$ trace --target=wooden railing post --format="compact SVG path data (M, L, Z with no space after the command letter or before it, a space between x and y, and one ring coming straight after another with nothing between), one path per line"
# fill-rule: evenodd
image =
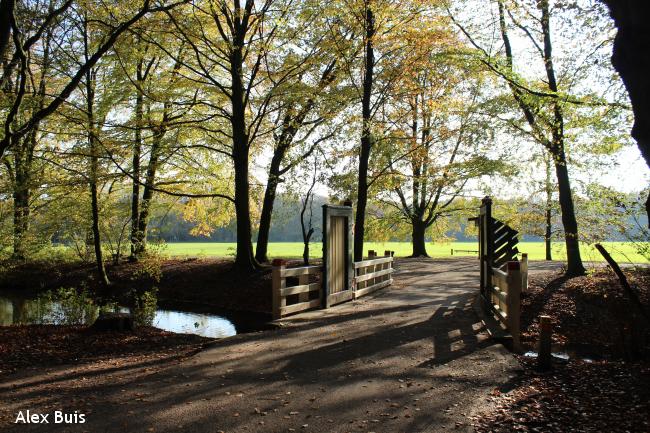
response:
M286 279L282 276L283 272L286 268L286 261L279 259L274 259L272 263L272 312L274 320L281 318L281 311L282 307L286 306L286 299L282 295L282 291L286 286Z
M369 250L368 253L368 257L369 259L373 259L377 258L377 254L375 250ZM377 278L371 278L373 279L367 281L367 286L371 286L377 283ZM370 269L369 273L373 273L377 271L377 265L373 265L372 268L367 268Z
M513 339L513 351L517 352L521 350L520 337L520 303L522 284L522 278L520 266L520 262L516 261L507 262L507 276L506 280L507 284L507 295L506 299L507 303L507 309L508 327Z
M520 268L521 268L522 280L522 292L527 292L528 290L528 254L526 253L522 253L522 258Z
M392 266L392 262L389 262L382 266L382 269L390 269ZM388 281L392 276L392 274L389 274L381 278L381 281ZM384 253L384 257L391 257L391 251L389 250L385 250Z

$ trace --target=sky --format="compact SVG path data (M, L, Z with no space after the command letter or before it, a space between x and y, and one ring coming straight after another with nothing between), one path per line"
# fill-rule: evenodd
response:
M638 147L636 145L625 148L615 159L617 166L610 170L599 175L599 182L604 185L626 193L637 192L649 186L650 184L650 170L641 155Z

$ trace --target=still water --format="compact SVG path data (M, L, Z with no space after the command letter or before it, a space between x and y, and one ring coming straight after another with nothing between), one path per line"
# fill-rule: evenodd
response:
M157 308L155 301L142 303L140 308L127 308L115 304L99 307L92 298L68 291L64 293L49 293L34 299L28 299L11 296L0 296L0 326L15 324L58 324L81 325L93 323L101 310L127 312L134 314L136 324L153 326L170 332L194 334L211 338L220 338L236 335L237 330L234 324L228 318L217 315L169 310Z

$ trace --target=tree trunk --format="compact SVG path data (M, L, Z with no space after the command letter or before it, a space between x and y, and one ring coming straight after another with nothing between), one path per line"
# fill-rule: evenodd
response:
M650 82L647 78L650 74L650 27L648 27L648 5L644 2L640 2L636 0L604 0L610 9L611 15L618 30L614 42L612 60L613 65L620 75L627 90L632 104L635 120L631 135L636 141L648 167L650 167L650 96ZM649 227L650 225L650 195L645 203Z
M551 166L550 157L546 151L544 151L544 157L546 173L545 186L546 199L545 208L545 259L550 261L552 258L552 200L553 186L551 178Z
M137 256L138 252L144 250L139 244L141 237L138 232L139 228L140 202L140 166L142 139L143 111L143 96L139 88L136 88L135 117L135 131L132 161L133 168L132 173L133 178L132 189L131 216L131 251L130 260L137 260ZM137 64L136 78L137 82L142 86L142 59Z
M370 4L370 0L366 0L366 38L365 75L363 85L362 110L362 128L361 145L359 159L357 198L357 206L355 218L354 237L354 260L359 261L363 259L363 255L365 227L365 217L367 205L368 193L368 171L370 155L373 144L373 140L371 128L371 100L373 83L374 65L374 42L375 26L373 13Z
M140 211L138 217L138 222L136 243L137 247L136 254L143 254L146 250L148 223L150 212L150 208L155 190L155 177L157 172L162 140L167 130L163 128L154 133L147 170L144 183L144 189L140 206Z
M143 247L139 245L139 241L143 238L138 233L139 228L140 202L140 166L142 139L143 105L143 95L138 87L136 90L135 118L136 122L133 153L133 167L132 174L133 178L131 212L131 251L130 260L137 260L138 252L143 251ZM142 86L142 59L137 64L136 78L137 82Z
M578 227L575 213L565 152L564 119L561 103L557 98L553 100L553 121L551 125L552 137L552 142L549 148L554 161L558 183L559 197L564 231L567 256L567 276L576 276L583 275L586 271L582 263L579 247ZM559 92L553 63L549 0L540 0L538 6L542 13L541 24L544 42L543 54L549 89L554 92Z
M235 177L235 206L237 230L236 255L235 264L239 271L248 272L256 270L259 266L253 255L250 207L249 164L249 146L246 124L244 83L241 74L243 63L243 56L242 51L243 39L239 43L235 40L235 45L231 53L230 63L231 67L232 91L231 95L232 113L231 120L233 144L232 156L234 165Z
M12 324L26 324L27 320L26 302L25 299L21 299L11 298L12 308Z
M99 218L98 193L97 182L98 160L94 149L95 145L91 145L93 149L91 159L91 178L90 183L91 201L92 227L94 246L98 275L101 283L106 286L109 285L109 281L106 272L103 259L103 255L101 247L101 238L99 226ZM94 141L91 137L91 142Z
M280 175L280 166L281 162L284 157L284 152L276 151L273 156L269 172L269 176L265 191L261 213L258 234L255 257L258 262L268 262L268 248L270 229L275 198Z
M564 229L567 258L567 276L575 276L584 275L586 271L582 262L579 247L578 228L572 196L568 171L564 152L562 151L557 157L555 164L556 174L558 182L560 207L562 220Z
M426 228L426 222L416 219L412 221L412 257L428 257L426 249L425 234L427 226Z
M27 159L26 150L23 142L14 146L15 150L14 159L13 208L13 250L12 257L17 260L25 260L26 256L26 236L29 228L30 206L30 194L29 181L30 163Z
M0 0L0 63L5 63L5 56L11 35L11 24L14 14L15 0Z
M552 261L552 238L551 211L550 207L547 207L545 217L546 221L545 228L545 260Z
M305 241L307 242L304 242L303 255L303 263L305 266L309 265L309 241Z
M86 82L86 107L88 135L88 140L90 159L90 176L89 183L91 199L92 228L94 249L99 280L105 287L110 284L106 273L101 245L101 236L99 226L99 220L98 189L97 185L99 166L95 119L94 114L94 104L95 90L94 83L95 79L93 70L89 69L85 74ZM87 21L84 21L84 44L86 59L88 58L88 38Z
M13 221L13 252L12 257L17 260L24 260L26 257L26 237L29 227L29 218L30 214L29 203L29 198L30 194L28 186L24 182L24 180L16 176L16 186L13 195L14 218Z

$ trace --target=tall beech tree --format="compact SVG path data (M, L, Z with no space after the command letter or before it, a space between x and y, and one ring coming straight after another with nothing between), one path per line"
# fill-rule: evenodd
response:
M282 177L311 155L319 144L333 136L332 132L325 132L321 130L320 136L314 137L325 121L329 120L323 112L323 107L324 93L333 91L331 86L336 78L336 60L332 60L324 67L318 80L316 86L309 86L305 83L299 86L300 92L305 94L303 98L290 95L291 100L286 103L281 102L282 106L277 112L277 131L273 135L273 152L268 171L268 179L265 189L260 218L256 248L256 259L261 262L268 261L268 246L273 208L278 187L281 181ZM299 155L289 158L291 150L298 147L300 151ZM326 108L335 109L333 105L327 103ZM305 92L304 86L310 89Z
M567 275L573 276L585 273L580 254L578 226L574 205L568 168L567 147L567 113L572 106L587 107L619 107L620 103L586 93L585 88L589 88L582 79L588 69L587 65L594 64L594 59L588 57L598 52L598 47L588 53L582 65L563 62L565 73L559 75L556 68L551 21L553 12L566 13L560 9L551 9L548 0L541 0L533 3L522 0L510 2L498 0L498 30L503 48L503 56L499 59L482 47L466 28L457 22L458 26L478 51L486 67L505 81L534 139L545 147L552 157L558 188L558 194L567 255ZM525 73L531 74L530 69L524 72L515 69L516 53L511 42L511 29L518 30L518 36L531 45L534 58L540 62L537 70L543 71L543 75L534 79L525 79ZM576 94L570 93L581 88L581 84L583 89ZM578 61L580 56L576 53L574 61ZM574 66L570 73L565 70Z
M89 185L91 201L91 221L94 249L98 274L101 283L107 287L110 283L106 271L103 256L100 227L99 193L99 173L100 141L99 132L104 119L98 119L95 97L96 91L96 81L97 73L95 67L86 69L84 81L85 99L85 108L87 119L86 129L88 144L89 172ZM83 60L84 64L88 62L91 50L92 39L87 15L84 13L81 20L83 44Z
M413 60L412 56L404 55L423 41L410 37L414 33L410 30L420 22L428 22L427 17L435 14L436 1L418 2L401 2L390 0L361 0L353 2L346 2L342 5L347 15L342 19L356 37L357 43L338 47L340 65L355 92L359 109L355 124L359 129L359 144L357 149L356 206L354 232L354 260L360 260L363 255L365 231L365 223L370 191L375 178L371 171L373 150L377 142L385 129L377 117L396 88L399 78Z
M123 139L131 150L131 170L120 166L120 171L127 173L131 181L131 201L130 260L136 260L146 250L148 226L152 202L157 189L158 174L167 159L172 157L178 147L182 147L184 143L177 143L175 147L167 143L169 133L177 130L181 125L190 128L195 121L206 120L192 117L196 91L180 74L181 63L170 58L151 41L166 42L167 49L174 52L177 59L181 59L187 52L186 45L157 30L171 23L166 19L154 17L142 21L130 32L131 36L115 46L116 60L127 79L129 90L133 92L131 111L132 115L131 121L123 127L124 133Z
M458 198L465 195L468 182L478 180L482 176L493 175L506 169L505 159L486 157L490 152L491 137L484 127L484 119L479 110L483 97L483 85L480 72L472 62L457 62L450 56L446 59L438 53L451 50L452 42L435 33L430 42L430 51L406 79L402 80L400 88L406 90L402 97L393 101L388 121L394 129L390 137L378 145L377 152L388 168L386 179L379 183L379 200L384 204L394 208L403 222L411 228L412 257L428 256L426 249L426 235L429 228L445 217L458 211L455 205ZM406 155L396 160L396 155Z
M540 109L535 101L513 82L508 82L514 97L529 125L535 133L536 139L543 144L552 156L556 174L559 193L559 198L567 255L567 275L574 276L585 274L580 253L578 227L573 200L565 147L565 120L563 103L559 97L549 98L548 102L552 115L547 117L540 113ZM540 0L538 7L541 14L539 20L542 43L539 47L539 52L546 74L546 83L550 92L557 94L559 90L553 59L553 52L550 19L551 18L548 0ZM513 77L513 51L508 33L508 27L506 21L506 9L503 1L499 0L499 25L504 46L507 72Z
M192 54L191 59L176 59L173 52L168 54L183 64L184 74L193 75L193 80L209 89L199 104L212 110L217 117L212 126L203 126L205 130L218 139L215 151L231 158L234 174L234 196L223 196L234 203L237 227L236 267L243 272L257 269L258 263L254 256L252 244L252 232L250 178L251 153L255 150L256 140L273 130L267 123L277 89L299 73L300 65L284 62L278 65L271 61L273 49L296 34L295 29L284 25L294 7L292 1L266 0L262 2L236 0L231 3L226 2L202 4L196 3L190 8L182 9L183 15L169 14L179 38L187 43Z
M361 102L362 117L361 134L359 153L357 195L357 203L355 216L354 237L354 260L358 261L363 259L365 227L365 221L368 198L368 172L370 156L374 143L374 139L371 126L372 118L372 99L375 76L375 36L377 31L373 4L373 0L364 0L363 5L364 39L363 78Z
M26 258L26 243L30 224L33 188L37 185L36 173L38 164L35 159L38 144L42 137L41 122L38 122L28 134L12 141L12 152L4 159L13 189L13 251L12 255L14 259L22 260ZM24 59L26 75L30 78L24 82L20 79L13 83L15 93L21 92L21 86L25 86L25 102L20 107L16 117L20 119L28 118L35 112L41 109L45 102L48 76L51 65L50 53L53 35L48 27L43 39L43 45L38 51L34 50ZM53 8L52 3L49 10Z
M548 0L541 0L537 5L540 15L538 19L539 25L538 31L541 36L541 43L536 44L546 75L545 82L550 93L558 96L545 99L550 114L544 113L534 95L530 95L513 81L508 82L514 98L521 110L535 137L548 151L552 158L557 180L559 202L560 206L567 256L567 275L572 276L582 275L586 272L580 255L578 225L574 205L566 155L565 118L565 105L558 95L560 90L554 63L551 26L551 11ZM504 2L500 0L498 4L499 12L499 26L506 56L506 67L510 76L514 76L513 63L513 51L508 31L508 25L506 21L507 10ZM528 36L532 32L515 20L512 14L509 14L514 25L523 29ZM536 41L531 35L530 40Z

